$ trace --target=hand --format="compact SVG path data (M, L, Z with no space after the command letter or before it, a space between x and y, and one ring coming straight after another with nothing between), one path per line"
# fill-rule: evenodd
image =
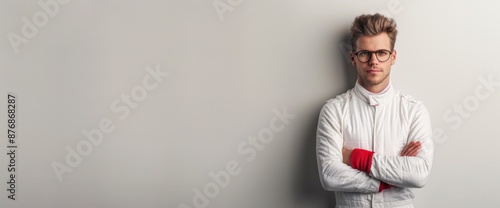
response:
M342 150L343 156L343 163L344 163L349 166L351 166L350 161L351 156L352 152L352 150L346 149L345 148Z
M401 156L416 156L421 148L421 142L419 141L416 142L412 141L409 144L404 147L401 153Z

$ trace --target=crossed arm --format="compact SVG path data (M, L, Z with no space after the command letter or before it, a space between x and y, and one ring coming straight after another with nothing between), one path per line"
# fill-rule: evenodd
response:
M335 191L370 193L379 192L389 187L395 186L402 187L424 187L431 168L433 148L432 144L430 123L426 109L422 107L417 113L415 118L411 125L411 130L408 136L413 139L403 149L400 156L389 156L358 149L352 150L343 150L343 142L342 131L340 121L341 116L339 112L331 106L325 106L320 115L317 134L317 153L320 178L323 186L326 190Z
M417 155L422 146L420 141L414 142L415 141L411 141L409 144L404 147L400 155L401 156L408 156L413 157ZM354 150L344 149L343 150L343 161L346 165L351 166L351 159L352 151Z
M373 155L369 156L365 155L374 153L364 150L360 149L350 150L345 148L342 150L343 156L343 162L347 165L358 170L364 171L368 174L370 174L371 162L367 160L372 160ZM420 141L416 142L412 141L404 147L400 155L402 157L406 156L411 157L415 157L418 153L422 146ZM379 188L379 192L389 188L394 187L382 181L381 180ZM355 154L355 157L351 157L354 150ZM365 161L359 161L363 159ZM367 165L368 161L370 165Z

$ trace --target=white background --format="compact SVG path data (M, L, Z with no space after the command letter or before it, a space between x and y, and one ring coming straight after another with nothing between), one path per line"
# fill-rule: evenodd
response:
M392 79L394 87L424 102L431 114L436 143L434 164L430 179L424 188L416 190L415 207L500 207L500 200L498 196L500 163L496 153L500 143L498 134L500 93L499 47L500 27L498 23L500 3L493 1L397 1L267 0L220 1L231 10L218 14L211 0L147 1L73 1L53 7L49 16L37 1L0 1L0 107L1 144L0 169L1 184L0 207L178 207L182 204L192 208L196 191L215 183L208 173L223 171L229 161L238 162L240 170L228 183L205 201L206 207L229 208L302 208L307 207L324 208L334 206L333 194L323 190L319 181L315 155L315 135L318 113L324 102L354 86L354 69L345 58L348 41L348 28L354 17L363 13L381 12L396 19L399 31L396 47L398 58L393 68ZM7 199L7 92L15 92L18 97L18 125L17 186L16 201ZM66 165L67 147L75 149L87 139L81 131L98 128L101 119L110 119L114 128L99 145L94 145L86 157L59 181L51 164L56 162ZM113 102L141 87L148 67L170 73L122 120L110 107ZM239 152L238 147L265 130L276 115L273 110L282 112L285 107L287 112L296 116L260 150L250 162L246 160L251 155ZM37 31L32 37L23 37L24 17L32 23L34 16L39 17ZM26 42L14 46L9 39L9 33L26 38ZM491 79L497 85L487 89L481 81Z

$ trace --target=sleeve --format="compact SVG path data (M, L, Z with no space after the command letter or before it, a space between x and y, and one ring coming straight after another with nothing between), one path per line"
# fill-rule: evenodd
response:
M427 109L420 103L418 103L410 126L409 139L413 141L421 141L422 147L416 157L387 156L375 153L373 156L372 166L370 172L371 176L392 185L400 187L417 188L423 187L426 183L431 170L433 157L433 147L431 123Z
M354 169L343 163L342 155L343 141L340 122L341 116L331 103L326 103L321 111L318 123L316 143L316 148L319 172L320 178L322 185L326 190L331 191L357 192L364 193L379 193L380 181L371 177L364 172Z

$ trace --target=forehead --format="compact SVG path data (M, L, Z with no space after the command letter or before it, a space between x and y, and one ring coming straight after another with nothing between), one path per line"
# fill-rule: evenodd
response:
M384 49L389 50L391 50L391 46L390 39L387 33L382 33L377 35L371 36L361 36L358 38L356 42L357 50L369 50L371 51Z

